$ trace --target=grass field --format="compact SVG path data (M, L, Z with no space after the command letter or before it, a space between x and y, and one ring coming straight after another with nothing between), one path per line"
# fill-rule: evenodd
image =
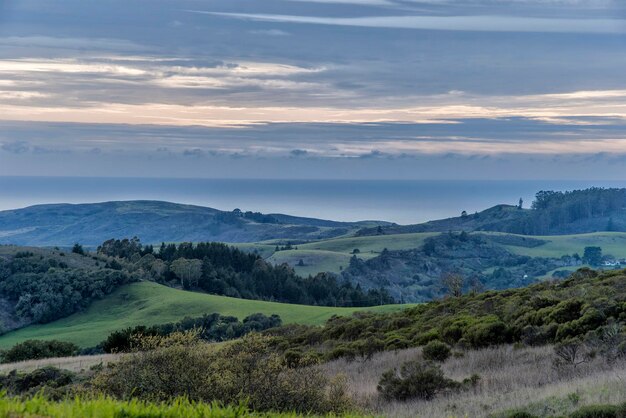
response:
M339 273L342 269L347 267L350 258L355 249L359 250L358 257L365 260L375 257L385 248L392 250L401 250L421 247L425 239L440 233L414 233L358 237L344 237L297 245L297 249L275 252L269 244L256 244L238 245L242 248L258 248L259 253L265 256L268 261L275 263L287 263L295 268L297 273L304 276L311 275L324 271ZM525 237L548 241L544 244L533 248L510 245L502 245L508 250L516 254L534 257L549 257L558 258L562 256L577 253L582 257L585 246L601 246L604 255L611 255L617 258L626 258L626 233L616 232L598 232L585 234L554 236L527 236ZM301 259L305 266L297 265ZM488 234L506 234L484 232Z
M215 313L234 316L241 319L253 313L276 314L280 315L284 323L321 324L333 315L349 315L358 310L370 309L381 312L402 309L404 305L390 305L368 308L321 307L239 299L178 290L150 282L139 282L122 287L104 299L94 302L87 310L48 324L31 326L12 332L0 337L0 348L6 348L28 339L54 339L72 342L82 347L95 346L113 331L136 325L153 325L178 321L186 316L196 317L204 314Z
M529 237L548 241L547 243L537 247L531 248L512 246L504 246L509 250L517 254L526 255L534 257L560 257L563 255L577 253L582 257L585 246L598 246L602 248L604 255L611 255L618 258L626 258L626 233L618 232L597 232L593 233L572 235L550 236L533 236Z
M286 263L294 267L297 273L304 276L313 275L319 272L330 272L339 273L343 268L347 267L355 249L359 250L357 256L365 260L377 256L386 248L390 250L399 250L421 247L425 239L439 233L415 233L411 234L386 235L358 237L343 237L297 245L297 249L275 252L267 260L274 263ZM258 247L252 245L248 248L263 248L261 243ZM297 265L301 259L305 266Z

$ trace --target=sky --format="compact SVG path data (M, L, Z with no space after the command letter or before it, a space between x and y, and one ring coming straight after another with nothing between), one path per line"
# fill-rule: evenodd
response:
M0 175L148 177L334 179L489 179L626 180L626 2L619 0L261 0L0 0Z

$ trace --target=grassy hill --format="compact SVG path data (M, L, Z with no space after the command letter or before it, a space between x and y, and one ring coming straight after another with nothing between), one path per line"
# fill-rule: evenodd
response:
M340 237L305 244L297 245L297 249L275 252L266 244L248 245L247 249L258 249L260 254L264 254L268 260L277 263L285 262L294 267L297 273L301 275L314 274L321 271L326 271L338 273L347 266L354 250L359 249L357 257L364 260L370 259L377 256L386 248L391 251L418 248L423 245L425 239L440 234L436 232L364 236ZM613 256L617 258L626 258L626 232L596 232L595 233L549 236L530 236L500 233L484 233L491 235L520 238L507 245L503 239L502 247L515 254L535 257L558 258L562 256L577 253L582 256L586 246L600 246L604 254ZM523 245L523 239L544 241L535 246ZM304 266L298 266L299 260L303 260Z
M138 237L145 243L175 242L190 241L253 242L273 239L306 240L334 237L353 232L361 228L386 223L382 222L340 222L275 214L265 214L237 211L227 212L205 207L154 201L124 201L87 204L62 204L40 205L17 210L0 211L0 243L41 246L70 246L77 242L89 246L97 246L107 239Z
M380 312L388 312L402 309L411 305L391 305L369 308L359 308L323 307L299 305L240 299L190 292L174 289L151 282L139 282L122 287L103 299L93 303L87 310L48 324L31 326L0 336L0 348L6 348L28 339L54 339L72 342L82 347L95 346L113 331L136 325L154 325L178 321L186 316L200 316L206 313L217 313L234 316L241 319L253 313L279 314L285 324L294 323L314 325L321 324L334 315L349 315L356 311L369 310Z

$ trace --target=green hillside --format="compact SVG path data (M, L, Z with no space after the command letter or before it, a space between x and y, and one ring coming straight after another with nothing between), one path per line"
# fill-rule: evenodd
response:
M339 273L341 269L347 267L354 250L358 249L358 257L364 260L378 256L383 249L398 250L417 248L423 245L425 239L439 233L414 233L410 234L380 235L376 236L356 236L335 238L297 245L297 249L276 252L267 260L276 263L287 263L295 268L297 273L304 276L324 271ZM303 260L304 266L298 266L299 260Z
M0 337L0 348L5 348L28 339L54 339L72 342L82 347L95 346L113 331L136 325L154 325L177 321L187 316L200 316L206 313L217 313L234 316L241 319L253 313L279 314L284 323L321 324L334 315L349 315L355 311L366 310L385 312L398 310L410 305L391 305L369 308L343 308L308 306L240 299L190 292L174 289L151 282L141 282L123 286L104 299L94 302L87 310L48 324L31 326L12 332Z
M617 258L626 258L626 233L622 232L596 232L592 233L569 235L547 236L533 236L532 238L548 241L544 244L536 247L531 247L505 246L509 251L522 255L526 255L534 257L560 257L563 255L577 253L582 256L585 246L597 246L601 247L604 255L611 255Z
M426 233L396 234L388 235L346 237L331 239L298 245L296 249L285 251L276 252L267 260L276 263L281 263L285 262L294 267L297 273L301 275L313 274L323 271L339 273L341 268L346 268L352 255L353 250L358 249L357 257L365 260L378 256L383 249L394 250L403 250L422 247L425 239L440 234L430 232ZM479 232L485 234L519 237L535 240L541 240L546 242L535 247L502 244L504 248L515 254L536 257L559 258L564 255L570 255L576 253L582 256L586 246L600 246L604 254L619 258L626 258L626 232L599 232L583 234L547 236L530 236L500 233ZM299 260L303 260L304 266L298 266Z

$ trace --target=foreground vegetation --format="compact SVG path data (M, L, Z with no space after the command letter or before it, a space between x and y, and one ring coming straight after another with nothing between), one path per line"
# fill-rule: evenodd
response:
M245 405L256 413L342 414L408 417L443 417L538 418L559 417L584 418L624 418L626 391L626 271L598 272L583 268L567 279L541 283L525 288L463 295L453 292L450 297L400 311L383 313L359 312L350 317L331 317L324 326L286 325L244 335L241 339L221 344L208 344L203 336L220 329L221 317L206 317L161 327L130 329L111 339L122 353L102 364L73 373L48 367L0 376L0 386L12 396L32 396L40 392L48 399L61 401L77 396L106 402L135 400L162 405L164 409L181 398L206 405ZM256 317L260 330L275 325L275 317ZM24 351L18 345L14 354Z
M477 350L458 350L438 367L444 380L465 382L462 386L446 390L431 397L410 396L401 401L380 393L381 378L407 363L429 364L421 349L408 349L375 354L365 362L342 359L318 365L287 368L275 354L263 348L264 339L255 338L246 345L222 350L196 345L162 347L135 354L127 354L111 366L77 374L50 369L0 376L0 385L13 396L26 395L26 399L0 397L0 414L28 412L34 416L91 417L127 416L131 417L204 416L228 417L233 416L301 416L292 412L304 406L318 412L330 407L339 416L377 416L435 418L445 417L538 418L558 417L587 418L624 418L626 387L622 382L626 374L626 360L608 363L599 357L576 367L554 368L555 355L553 347L518 347L507 345ZM239 395L228 391L231 384L238 381L237 387L247 393L247 409L238 404ZM207 399L224 399L235 406L223 408ZM263 410L269 406L272 412L251 412L254 408ZM325 391L319 391L320 385L330 384ZM30 399L36 392L44 395ZM594 415L598 410L608 414ZM277 412L286 408L290 413ZM184 398L176 398L183 392Z
M52 401L42 396L26 399L14 398L4 396L0 398L0 417L18 417L31 418L46 416L60 418L177 418L237 418L248 417L263 418L267 417L286 418L293 418L302 417L302 414L292 413L269 413L253 412L245 406L222 406L216 403L210 404L198 402L191 402L183 398L168 402L149 402L133 399L125 401L116 400L109 397L99 397L95 399L78 397L62 401ZM346 418L357 415L344 414Z
M362 313L349 317L330 319L324 327L289 326L268 331L277 337L277 345L286 349L314 352L328 359L343 357L353 358L360 357L365 358L378 351L400 349L424 345L435 340L454 346L477 348L509 343L520 343L535 345L564 342L585 337L589 332L614 327L619 331L626 321L626 276L624 271L598 273L588 269L582 269L567 279L540 283L525 288L470 294L420 305L401 311L384 314ZM620 349L626 351L626 341L619 340Z

